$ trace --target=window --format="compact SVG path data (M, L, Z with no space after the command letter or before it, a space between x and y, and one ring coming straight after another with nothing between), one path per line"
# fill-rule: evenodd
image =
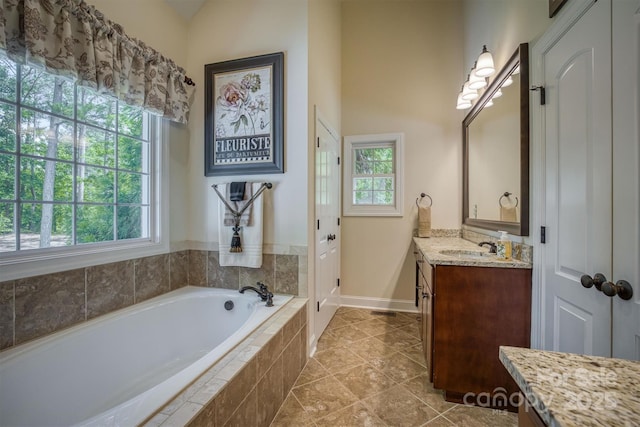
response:
M0 55L0 257L78 247L112 247L125 244L157 241L157 234L154 230L157 212L154 206L158 149L154 143L158 137L157 120L144 111L78 86L70 81L31 67L18 65Z
M344 180L345 186L343 206L345 216L403 216L402 172L403 144L403 134L362 135L345 137L345 161Z

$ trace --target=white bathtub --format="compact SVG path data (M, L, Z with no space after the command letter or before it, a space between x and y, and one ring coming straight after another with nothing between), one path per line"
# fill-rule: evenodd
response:
M0 353L0 426L132 426L142 422L210 367L289 300L290 296L274 296L274 307L267 308L255 292L250 291L243 295L233 291L209 288L186 287ZM234 308L228 312L223 305L229 300L234 302Z

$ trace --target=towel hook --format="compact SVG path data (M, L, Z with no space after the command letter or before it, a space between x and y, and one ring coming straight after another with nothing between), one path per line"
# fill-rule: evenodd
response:
M499 199L499 205L502 207L508 207L502 204L502 200L503 198L507 198L507 200L509 200L512 193L507 191L503 193ZM515 206L513 207L517 207L519 202L518 197L516 196L514 196L516 200Z
M427 197L429 199L430 203L427 207L431 207L433 203L433 201L431 197L427 194L425 193L421 193L420 196L420 198L416 198L416 204L419 208L420 207L419 203L421 202L423 198Z

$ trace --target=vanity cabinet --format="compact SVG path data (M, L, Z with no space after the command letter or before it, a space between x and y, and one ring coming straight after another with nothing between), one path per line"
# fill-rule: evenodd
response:
M508 407L508 398L520 390L499 360L499 346L530 347L531 269L443 265L437 265L434 270L433 285L434 296L433 335L433 378L434 388L445 390L445 399L454 402L475 404L503 409L517 410L515 406Z
M530 347L531 291L531 269L461 265L442 265L435 262L431 263L417 248L414 252L416 260L416 302L420 315L420 334L430 379L434 387L445 391L445 399L452 402L472 404L516 411L516 407L508 404L510 397L516 395L519 389L499 360L499 346ZM517 403L515 396L511 401Z

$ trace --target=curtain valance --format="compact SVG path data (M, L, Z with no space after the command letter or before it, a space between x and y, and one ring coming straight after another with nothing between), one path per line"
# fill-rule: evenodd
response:
M7 56L16 62L41 67L53 74L73 79L80 85L94 89L101 93L112 95L129 104L142 107L150 112L181 123L187 122L195 84L186 75L185 70L144 43L126 35L122 27L106 19L103 14L83 0L0 0L0 50L6 51Z

